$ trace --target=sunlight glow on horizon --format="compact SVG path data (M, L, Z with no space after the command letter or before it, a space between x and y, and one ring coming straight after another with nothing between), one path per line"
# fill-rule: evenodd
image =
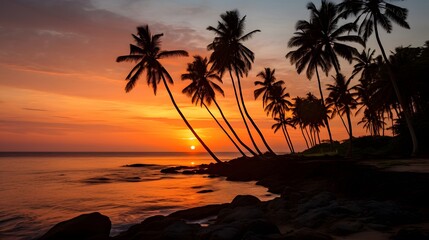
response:
M238 8L241 14L247 16L246 32L256 29L262 30L245 43L255 54L255 62L248 76L242 80L244 98L249 111L274 151L286 152L287 145L280 131L275 134L271 128L274 121L264 113L261 100L255 101L253 93L257 73L265 67L276 68L276 78L284 80L291 97L303 96L310 91L318 96L317 79L307 80L305 74L297 75L295 68L284 58L288 50L287 44L297 20L309 18L306 3L298 0L261 2L252 0L195 2L187 0L172 3L168 1L120 1L108 0L70 1L46 0L42 1L5 1L0 11L0 126L0 151L184 151L204 150L183 122L173 106L163 85L159 85L156 97L143 76L131 92L125 93L125 78L134 65L133 63L115 63L116 56L127 54L137 26L148 23L154 33L163 33L162 46L164 50L183 49L189 51L189 57L165 59L161 60L175 81L174 85L169 85L178 105L195 130L213 151L236 151L233 145L212 119L205 109L194 105L181 91L189 82L181 81L180 77L193 55L209 56L206 46L214 37L213 33L206 30L207 25L216 26L220 14L227 10ZM400 45L422 46L429 36L426 26L429 19L425 12L429 7L429 1L404 1L397 4L409 8L411 30L405 30L395 25L392 34L382 36L387 52ZM216 97L224 113L245 143L251 145L237 108L229 76L225 74L222 87L226 97ZM335 140L347 139L347 135L338 116L332 122L332 133ZM306 148L300 131L291 129L290 134L298 151ZM361 115L352 118L355 137L367 134L360 124ZM331 74L322 76L322 86L332 82ZM321 128L321 139L327 139L326 128ZM210 110L221 120L219 112L213 105ZM368 46L378 50L372 38ZM345 64L343 68L349 75L351 67Z

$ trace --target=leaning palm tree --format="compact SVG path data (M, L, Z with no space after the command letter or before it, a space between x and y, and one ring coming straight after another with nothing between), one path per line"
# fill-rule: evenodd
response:
M391 68L391 65L383 46L380 38L378 26L381 26L389 34L392 30L392 22L393 22L404 28L409 29L410 27L406 20L408 15L408 10L406 9L389 3L385 0L343 0L339 8L345 11L345 17L349 14L353 14L358 17L355 22L360 22L358 33L363 36L364 40L366 40L371 36L374 31L376 40L385 62L387 63L391 82L400 105L403 110L406 122L411 138L413 144L412 155L416 155L418 151L418 142L411 119L410 110L403 100L401 93L398 86L396 77Z
M267 115L271 114L271 116L275 119L276 117L280 119L280 121L285 121L286 117L286 112L289 111L292 104L287 98L291 96L286 92L286 88L281 85L276 85L278 86L273 87L268 95L267 104L264 110L266 111ZM294 153L294 148L289 134L286 128L286 124L282 124L283 130L285 133L286 140L288 143L291 153Z
M262 154L257 145L246 122L243 112L256 130L268 151L274 154L274 153L266 141L262 133L248 112L245 104L242 91L240 78L247 74L251 67L254 60L254 54L250 49L243 45L243 42L252 37L254 33L261 31L259 30L254 30L248 33L244 34L245 21L246 16L240 18L238 10L233 10L221 15L222 21L219 21L217 27L208 26L207 30L214 32L216 36L213 41L207 47L208 50L213 50L210 59L213 69L217 70L222 75L228 71L232 82L235 96L238 107L247 131L252 142L255 148L259 154ZM235 73L235 77L238 84L238 92L234 82L233 73Z
M336 84L328 84L328 88L327 88L330 92L328 97L326 100L329 106L333 106L333 109L337 109L333 113L333 117L336 112L341 116L345 114L347 118L348 126L349 140L349 144L348 155L351 156L352 152L352 137L353 139L351 116L351 110L356 108L357 102L356 104L355 96L352 92L351 93L352 89L349 85L352 79L350 78L346 80L345 76L339 73L334 79Z
M148 25L143 26L137 27L137 35L133 34L132 35L136 44L130 44L130 54L117 57L116 62L122 62L126 61L133 62L137 62L137 63L126 77L127 82L125 89L127 93L132 90L143 72L146 72L146 76L147 84L153 88L155 96L157 90L158 84L162 81L175 108L187 126L205 149L217 163L221 162L202 140L189 123L177 105L169 88L168 83L173 84L173 79L164 67L159 60L175 56L188 56L187 52L183 50L163 51L161 49L161 38L163 34L158 34L152 35Z
M319 68L327 74L332 66L329 57L323 49L323 45L319 44L319 39L316 37L318 33L315 28L307 21L302 20L297 22L296 27L296 31L288 43L288 48L297 47L297 49L287 53L286 58L290 59L291 64L295 64L295 67L299 75L304 69L309 80L313 77L314 73L316 73L321 101L324 106L324 98L319 73ZM325 121L331 145L333 144L333 140L328 119L327 117L324 121Z
M215 117L208 107L212 102L215 103L225 122L240 144L246 148L251 154L256 155L248 146L243 143L234 130L224 115L221 109L216 100L215 95L215 91L223 95L224 95L224 91L222 89L215 81L222 82L221 78L212 70L209 70L207 58L203 58L200 56L194 56L194 61L188 64L187 73L181 75L182 80L191 80L192 82L186 87L181 92L191 97L193 103L197 105L204 106L209 113L227 136L240 153L244 156L246 156L245 154L234 140Z
M290 117L283 119L279 117L275 117L274 119L276 122L271 127L274 131L275 134L279 129L282 129L282 132L286 140L286 142L288 145L289 149L293 149L293 147L290 140L289 134L287 131L287 126L290 126L295 129L296 128L294 124L294 119L290 118Z
M256 81L254 82L255 86L262 86L254 91L254 93L255 101L262 93L262 97L263 107L265 107L269 99L270 92L277 86L280 86L284 84L284 80L277 80L275 76L275 69L267 68L265 68L264 71L259 72L256 76L262 78L263 81Z

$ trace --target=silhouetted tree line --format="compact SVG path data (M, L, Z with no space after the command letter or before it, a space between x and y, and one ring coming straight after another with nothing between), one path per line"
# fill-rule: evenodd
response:
M363 116L359 123L373 136L384 135L387 129L392 128L394 133L411 139L413 156L418 152L418 141L424 141L424 134L429 128L428 123L429 89L426 71L429 64L429 41L422 47L398 47L389 57L385 52L379 32L382 29L390 34L393 23L405 28L410 28L406 21L409 10L394 5L385 0L345 0L338 5L326 0L322 0L319 7L311 2L306 5L310 15L309 19L297 21L294 34L288 42L288 47L294 48L285 55L294 66L299 74L305 71L308 80L316 76L319 90L320 99L309 92L305 97L296 97L292 99L286 90L285 81L276 79L275 69L267 67L256 75L254 95L255 99L261 98L264 111L276 121L271 128L276 132L280 130L291 153L295 152L293 142L289 134L288 128L299 128L308 148L321 144L320 129L326 127L331 146L334 142L329 123L336 115L340 118L349 137L348 155L351 155L353 138L352 117L362 112ZM180 78L191 82L181 92L192 98L192 103L206 109L238 151L243 155L263 156L263 146L270 154L274 154L263 134L247 110L243 94L241 81L247 78L255 58L253 51L243 44L261 30L245 31L246 16L241 17L237 9L221 14L216 27L210 26L206 29L214 34L214 39L207 47L210 57L194 56L194 61L188 64L186 71ZM161 34L152 34L147 26L137 27L137 34L132 34L135 43L130 45L130 54L116 58L117 62L128 61L137 63L126 78L128 82L125 89L127 92L133 89L139 77L146 72L146 82L156 92L160 82L164 85L174 106L185 123L205 149L216 161L221 162L191 126L177 105L168 86L174 81L160 61L164 58L189 55L185 50L161 51ZM226 73L232 84L236 103L243 123L252 145L246 144L232 127L216 99L217 94L224 95L221 85ZM320 77L321 73L327 76L334 71L333 82L325 85L329 93L325 98ZM375 50L365 49L366 43L374 33L381 55L377 56ZM355 66L350 76L343 75L340 58ZM226 126L222 124L210 110L212 103L216 106ZM362 46L363 50L359 51L355 48L356 44ZM353 78L357 84L352 86ZM420 129L417 136L415 128ZM257 139L263 144L258 146Z

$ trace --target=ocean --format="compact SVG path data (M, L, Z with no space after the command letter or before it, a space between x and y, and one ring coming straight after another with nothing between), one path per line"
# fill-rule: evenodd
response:
M0 153L0 239L4 240L13 239L33 239L39 237L57 223L74 217L83 214L97 211L109 217L112 222L112 228L111 235L113 236L150 216L157 215L166 215L178 210L210 204L230 202L236 195L249 194L256 196L262 200L272 199L276 195L269 194L266 188L255 185L255 182L236 182L226 181L223 177L213 178L201 175L163 174L159 171L165 167L182 165L187 166L213 162L207 153ZM229 160L239 156L235 153L222 153L218 156L223 160ZM145 165L137 168L124 167L124 165L137 163ZM214 192L202 193L197 193L203 190L211 190Z

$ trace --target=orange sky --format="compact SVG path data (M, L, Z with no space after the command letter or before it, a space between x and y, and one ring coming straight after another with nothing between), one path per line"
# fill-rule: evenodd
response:
M291 96L303 96L309 91L319 96L315 79L310 81L296 74L295 70L284 57L289 50L286 45L294 30L296 20L309 18L303 1L235 1L219 1L212 2L183 0L172 3L168 1L147 1L79 0L75 1L49 0L39 1L18 0L2 2L0 13L0 151L189 151L190 145L195 145L198 151L203 151L173 107L164 89L161 86L156 97L143 79L132 92L126 94L124 90L125 83L124 79L133 65L129 63L115 63L115 57L128 53L128 45L132 40L130 34L135 32L135 26L148 23L154 33L164 32L163 48L167 50L180 49L186 50L191 54L209 55L205 48L214 36L204 28L210 25L216 26L220 13L236 8L247 15L247 32L258 28L262 31L245 44L255 52L256 59L252 70L243 82L246 103L250 112L275 151L282 152L288 151L282 134L273 134L270 127L274 122L263 113L262 102L253 100L253 82L257 79L255 75L266 67L276 68L277 79L283 79ZM178 103L185 115L201 136L214 151L234 151L233 147L204 110L192 106L189 99L180 93L185 84L179 81L192 57L173 59L163 62L177 83L171 88ZM429 1L406 1L399 4L410 9L410 31L395 27L393 34L384 37L387 49L402 45L421 46L429 37L426 25L429 19L425 13L429 8ZM229 79L225 77L223 87L227 96L218 100L225 113L244 140L250 145L238 113ZM338 140L346 139L346 134L338 118L332 121L333 137ZM304 148L303 138L298 131L291 131L292 139L299 150ZM357 125L354 131L355 136L365 135L365 131ZM343 63L343 69L346 74L350 74L350 67ZM332 83L331 78L323 77L323 84ZM322 129L321 139L327 139L326 129ZM360 120L359 116L352 119L355 125ZM374 42L369 47L375 48Z

